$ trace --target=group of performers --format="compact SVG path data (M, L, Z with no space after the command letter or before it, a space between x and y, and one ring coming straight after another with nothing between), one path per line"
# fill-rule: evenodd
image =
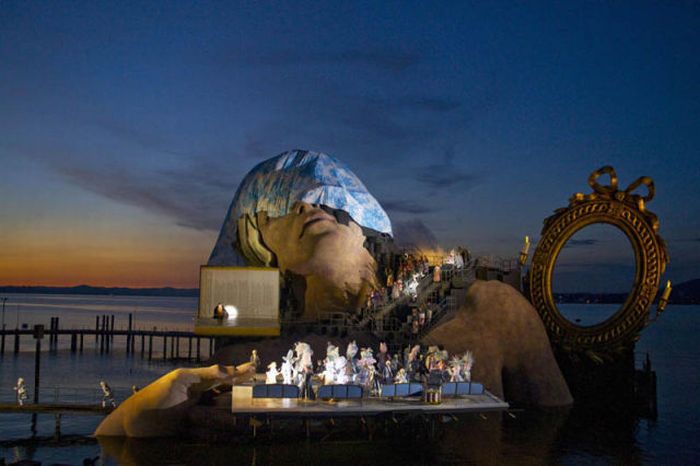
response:
M448 352L436 346L421 349L420 345L405 348L402 355L389 353L386 343L381 342L377 354L370 348L359 348L353 340L348 345L344 356L340 354L340 348L329 342L326 349L326 358L318 361L315 371L312 361L313 351L307 343L299 342L284 356L280 368L274 360L267 366L266 379L267 384L283 383L297 385L301 388L305 398L313 397L312 382L315 378L322 385L336 385L353 384L362 386L372 396L380 396L382 385L414 382L436 385L446 382L454 382L471 381L471 372L474 362L473 354L469 351L461 355L449 356ZM251 358L257 358L256 352Z

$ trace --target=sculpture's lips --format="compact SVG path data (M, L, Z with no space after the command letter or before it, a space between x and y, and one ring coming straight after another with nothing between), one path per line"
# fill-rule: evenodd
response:
M335 218L326 213L322 211L314 212L308 215L308 218L305 220L300 233L299 238L303 236L306 230L310 225L323 221L336 221Z

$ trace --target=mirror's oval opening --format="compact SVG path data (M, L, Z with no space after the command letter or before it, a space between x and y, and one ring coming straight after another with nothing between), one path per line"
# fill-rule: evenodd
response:
M557 307L562 316L575 325L583 327L590 327L604 322L618 312L633 287L636 267L633 247L626 235L618 228L609 224L599 223L584 227L569 238L557 257L552 274L552 290Z

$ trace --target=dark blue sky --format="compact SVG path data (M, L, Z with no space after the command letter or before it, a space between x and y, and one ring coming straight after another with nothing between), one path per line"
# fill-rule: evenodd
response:
M478 253L515 255L525 234L538 238L542 220L576 191L588 191L586 180L592 170L609 163L617 169L622 187L644 174L656 180L657 196L648 207L661 217L661 234L668 240L672 259L668 275L676 282L700 276L700 63L700 5L696 2L533 2L521 3L307 2L236 4L228 2L4 2L0 3L0 158L3 174L1 186L0 281L42 283L89 281L95 283L196 285L198 265L205 262L238 182L255 163L292 147L328 152L349 164L397 222L420 218L446 247L464 243ZM620 287L616 272L629 263L629 251L620 254L618 244L599 237L599 242L581 241L580 271L590 266L609 277L609 288Z

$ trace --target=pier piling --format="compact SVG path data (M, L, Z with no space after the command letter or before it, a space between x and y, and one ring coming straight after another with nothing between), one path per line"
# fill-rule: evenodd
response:
M110 323L109 316L105 314L104 335L105 352L109 352L110 338Z
M56 317L55 318L55 327L53 337L54 335L54 350L57 350L58 342L59 319L59 317L58 316Z
M39 404L40 374L41 352L41 341L44 335L44 325L34 325L34 337L36 341L35 352L35 370L34 391L33 398L34 404Z
M109 316L105 316L106 318L106 322L105 343L105 350L108 354L110 352L110 348L113 336L113 328L110 332L110 323Z
M131 344L132 340L132 334L133 314L129 312L128 317L128 327L126 339L126 350L127 354L130 354L132 350Z
M63 414L59 413L55 415L55 424L54 437L54 441L59 441L61 438L61 419L62 415Z
M53 351L53 339L54 337L53 333L55 325L55 317L51 317L50 319L49 332L49 338L48 342L49 346L49 351Z
M104 339L105 331L105 315L102 315L101 321L100 334L99 343L100 341L100 354L104 353L105 349L105 337Z

